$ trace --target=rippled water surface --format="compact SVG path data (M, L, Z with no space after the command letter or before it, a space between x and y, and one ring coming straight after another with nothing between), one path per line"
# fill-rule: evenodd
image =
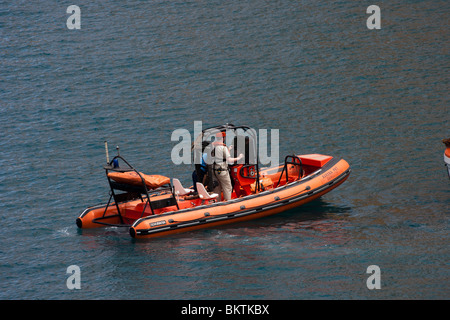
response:
M81 10L81 30L69 30L66 26L68 2L42 1L0 1L0 168L0 210L3 230L0 234L0 299L449 299L449 246L450 181L444 169L442 139L450 137L448 1L380 1L382 29L370 31L366 26L368 4L352 1L75 1ZM323 153L346 159L352 167L351 177L338 188L303 207L264 219L150 241L132 241L126 229L78 230L74 219L89 205L108 201L108 188L102 167L105 161L103 141L120 146L121 154L142 172L178 177L186 185L190 183L191 165L174 166L171 161L171 132L182 127L193 133L194 121L202 121L205 127L224 123L245 124L257 129L280 129L280 158L289 153ZM68 265L79 265L81 272L81 290L69 290L66 285ZM366 285L369 265L379 265L381 272L381 290L369 290Z

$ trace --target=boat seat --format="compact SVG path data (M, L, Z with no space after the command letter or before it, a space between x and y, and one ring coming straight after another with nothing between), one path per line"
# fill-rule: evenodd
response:
M142 178L144 181L146 186L151 189L156 189L170 183L170 178L160 175L148 175L141 172L131 171L125 172L111 172L106 175L113 180L118 183L131 185L138 186L143 186Z
M218 194L214 193L209 194L202 183L197 182L196 185L197 189L200 199L205 200L212 200L217 198L218 196Z
M175 178L173 178L173 182L174 190L175 195L181 196L186 195L193 192L195 191L192 189L184 188L179 180Z

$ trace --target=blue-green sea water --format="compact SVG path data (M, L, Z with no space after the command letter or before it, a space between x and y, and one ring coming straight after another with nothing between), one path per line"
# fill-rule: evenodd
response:
M97 1L0 1L0 299L290 299L450 299L449 244L450 182L444 167L442 138L450 138L448 1L264 1ZM172 131L183 128L193 132L195 121L202 121L204 127L227 123L242 124L257 129L279 129L281 162L286 154L323 153L346 159L353 169L349 179L337 189L300 208L258 220L147 241L134 241L125 229L110 227L93 231L79 230L75 224L76 217L88 206L108 201L108 186L103 167L105 160L104 140L109 141L111 157L119 145L121 155L142 172L176 177L188 186L193 166L171 163ZM368 30L366 8L373 3L381 8L381 29ZM66 8L74 3L81 9L81 29L68 29ZM70 264L81 267L81 289L70 290L66 284ZM367 288L367 267L377 265L380 269L381 289Z

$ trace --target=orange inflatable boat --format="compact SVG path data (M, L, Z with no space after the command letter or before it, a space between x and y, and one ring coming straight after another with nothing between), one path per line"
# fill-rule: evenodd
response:
M345 160L322 154L308 154L304 155L287 155L282 164L271 168L259 168L258 161L251 162L246 155L244 162L229 165L230 176L233 184L232 200L221 201L221 194L212 193L214 179L208 179L209 183L196 182L196 192L192 188L184 188L178 179L157 175L146 175L136 170L122 157L118 155L104 167L111 190L108 204L86 208L76 220L77 227L85 229L106 226L127 227L132 238L152 238L249 220L271 215L300 206L321 196L342 184L348 177L351 171L350 166ZM248 127L227 125L213 128L220 131L243 129L244 134ZM252 145L251 133L244 147L247 153ZM205 139L205 129L201 135ZM211 175L211 167L207 166ZM205 151L202 147L199 151Z
M446 150L444 152L444 163L447 168L447 172L450 180L450 138L446 139L442 139L444 140L442 141L445 145L446 146Z

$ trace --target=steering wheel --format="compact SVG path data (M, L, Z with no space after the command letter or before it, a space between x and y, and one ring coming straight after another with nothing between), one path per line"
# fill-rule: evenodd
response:
M250 179L257 179L257 177L256 166L252 164L248 165L243 165L240 169L240 173L241 177L247 178Z

